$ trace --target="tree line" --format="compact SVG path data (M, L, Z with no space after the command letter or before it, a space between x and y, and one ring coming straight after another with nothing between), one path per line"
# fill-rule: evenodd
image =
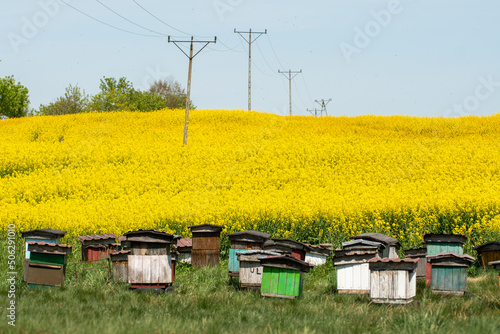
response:
M99 92L92 96L88 95L78 85L66 87L64 95L46 105L40 105L38 109L29 109L29 92L27 88L15 80L13 76L8 76L0 79L0 116L12 118L36 115L58 115L88 112L99 112L123 110L138 111L152 111L167 108L184 108L186 103L186 93L179 83L171 77L153 82L147 91L135 89L130 81L123 77L118 79L104 77L100 79ZM190 109L196 108L190 100Z

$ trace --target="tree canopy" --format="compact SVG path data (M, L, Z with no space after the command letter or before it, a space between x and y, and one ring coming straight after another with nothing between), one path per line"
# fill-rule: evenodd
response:
M0 79L0 115L5 116L10 118L21 117L26 116L28 112L29 100L29 92L27 88L20 83L15 80L13 76L9 76Z

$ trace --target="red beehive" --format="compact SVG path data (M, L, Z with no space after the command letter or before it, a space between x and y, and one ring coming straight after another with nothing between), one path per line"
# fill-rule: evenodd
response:
M114 234L104 234L100 235L92 235L80 236L76 238L82 243L82 261L96 261L105 259L118 248L119 244L116 243L117 236Z

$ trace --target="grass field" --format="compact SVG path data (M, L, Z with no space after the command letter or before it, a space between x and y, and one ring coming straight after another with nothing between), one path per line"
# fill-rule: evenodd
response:
M8 304L5 268L2 268L0 288L0 333L7 333L340 333L498 333L500 326L500 292L498 284L498 272L475 269L476 276L468 279L467 295L463 297L435 295L420 282L417 288L417 295L413 304L404 306L392 306L372 304L368 296L349 296L336 293L336 280L335 271L330 262L314 269L306 275L303 296L296 300L285 300L261 297L258 293L239 291L235 282L229 283L227 272L227 260L223 260L219 267L198 269L185 265L178 266L174 291L162 294L130 291L127 285L108 281L105 270L89 271L85 280L76 281L73 263L79 259L79 250L77 246L69 262L65 286L61 288L28 290L22 282L22 261L17 261L18 276L16 291L16 327L7 326L6 308ZM0 251L5 251L5 244L0 242ZM22 259L22 253L18 249L18 259Z

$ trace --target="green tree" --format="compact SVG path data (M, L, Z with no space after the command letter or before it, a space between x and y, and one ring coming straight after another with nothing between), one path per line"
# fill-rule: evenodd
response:
M7 77L0 79L0 115L10 117L10 118L26 116L28 112L29 100L29 92L27 88L21 84L16 82L13 76L7 76Z
M54 102L51 103L46 106L41 104L39 109L38 114L45 115L58 115L79 113L89 111L89 97L85 93L85 91L81 89L77 86L73 86L70 84L66 89L64 96L60 97Z
M163 107L174 109L177 108L185 108L186 100L186 94L180 83L175 80L171 77L164 80L158 80L153 83L150 87L149 92L153 94L157 95L163 98L165 103ZM190 108L194 109L196 108L190 100Z
M136 110L134 102L134 99L137 93L133 87L131 82L127 81L125 77L123 77L118 80L111 78L102 77L100 85L100 92L92 97L89 106L91 110L100 111L129 110Z

